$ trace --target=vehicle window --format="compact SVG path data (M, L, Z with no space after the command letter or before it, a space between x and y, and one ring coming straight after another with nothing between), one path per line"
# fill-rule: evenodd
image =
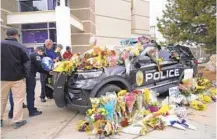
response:
M171 52L169 50L165 49L161 49L159 52L159 57L163 58L164 61L168 61L172 59L171 58L170 55L171 57Z

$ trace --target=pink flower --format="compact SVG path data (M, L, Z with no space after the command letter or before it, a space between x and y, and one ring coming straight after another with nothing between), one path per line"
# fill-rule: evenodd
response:
M131 94L129 94L125 96L126 104L127 107L130 112L132 111L135 101L135 95Z

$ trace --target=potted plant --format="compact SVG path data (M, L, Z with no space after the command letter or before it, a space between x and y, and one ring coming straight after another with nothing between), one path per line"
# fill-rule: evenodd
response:
M159 109L159 102L150 102L149 105L149 110L152 112L157 112Z

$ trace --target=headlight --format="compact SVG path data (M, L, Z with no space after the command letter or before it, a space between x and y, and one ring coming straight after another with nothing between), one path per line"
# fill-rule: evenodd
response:
M94 72L89 72L81 73L77 73L78 75L78 79L81 80L85 79L96 78L100 76L103 72L104 71L98 71Z

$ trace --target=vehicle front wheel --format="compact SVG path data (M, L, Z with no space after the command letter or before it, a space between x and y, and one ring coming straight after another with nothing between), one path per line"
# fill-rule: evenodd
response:
M99 90L96 97L100 97L101 96L106 95L107 92L111 92L115 91L117 94L121 89L121 88L113 84L108 84L106 85Z

